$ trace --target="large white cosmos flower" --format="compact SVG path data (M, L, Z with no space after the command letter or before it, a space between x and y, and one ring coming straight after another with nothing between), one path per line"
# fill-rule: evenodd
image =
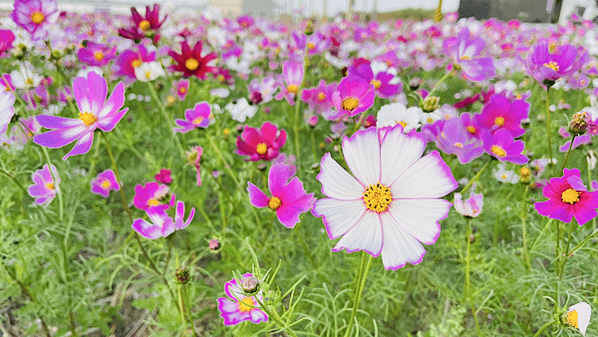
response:
M322 193L328 197L315 201L312 212L315 216L322 217L328 234L331 239L341 238L332 251L345 249L349 252L364 250L376 257L381 254L385 269L399 269L408 263L417 264L421 262L426 252L421 243L429 245L435 243L440 233L440 226L438 222L446 217L452 204L448 200L439 199L456 189L458 185L449 169L436 150L422 157L426 144L425 139L419 134L405 135L401 126L397 125L392 128L385 128L378 131L374 128L356 132L352 137L343 139L342 148L346 163L353 175L349 174L327 153L321 161L321 171L317 178L322 183Z

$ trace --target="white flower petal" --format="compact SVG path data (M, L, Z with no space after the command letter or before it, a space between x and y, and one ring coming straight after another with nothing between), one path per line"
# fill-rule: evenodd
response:
M367 186L378 183L380 178L380 145L377 133L376 128L370 128L363 131L358 131L350 138L344 138L342 148L345 160L350 170L357 179L360 182Z
M384 245L381 253L383 262L385 269L391 269L395 270L404 266L408 262L414 265L421 262L426 251L420 243L411 235L401 228L391 217L389 213L382 213L380 217L384 233Z
M421 157L426 146L427 142L419 136L408 136L403 134L400 127L395 127L387 132L382 141L381 148L381 176L381 182L387 186L391 186L394 182L404 171Z
M315 216L322 216L324 217L323 221L330 239L335 239L343 235L349 231L363 215L366 209L362 200L344 201L326 198L317 200L313 205L312 212Z
M390 205L389 210L392 217L403 229L422 243L429 245L435 243L440 233L440 224L437 222L447 217L452 204L446 200L440 199L401 199L393 200Z
M585 336L586 331L590 321L591 311L591 307L588 303L584 302L579 303L569 307L569 311L577 311L578 316L577 321L580 332Z
M333 249L333 251L337 251L345 249L349 252L353 252L359 250L364 250L375 257L379 255L382 249L383 244L382 227L378 213L369 211L364 214L352 228L341 238Z
M393 199L410 198L408 199L425 198L437 198L442 197L449 193L458 187L458 183L455 180L449 168L436 150L418 160L409 167L390 187Z
M327 153L324 156L321 162L321 169L317 178L322 184L322 193L331 198L342 200L349 200L362 199L363 197L362 193L365 191L365 187L360 184L356 179L347 172Z

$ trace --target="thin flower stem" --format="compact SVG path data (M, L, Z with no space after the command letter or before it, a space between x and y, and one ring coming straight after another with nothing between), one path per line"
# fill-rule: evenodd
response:
M479 337L483 336L482 335L482 334L478 319L473 302L472 298L470 296L469 301L469 302L472 313L476 327L477 333Z
M560 270L556 276L560 278L563 274L564 268L569 256L569 251L570 245L572 238L572 234L574 227L575 220L572 220L569 225L569 232L566 246L565 250L565 254L563 257L563 262L561 263Z
M372 257L371 255L364 251L363 250L362 255L361 267L357 275L357 279L354 297L354 302L351 315L347 329L345 333L344 337L349 337L353 326L356 314L364 287L367 276L371 265ZM366 262L366 255L368 255L367 262Z
M557 323L556 321L551 321L547 323L540 328L533 337L538 337L549 327Z
M523 249L523 253L527 269L531 272L531 264L527 246L527 230L526 226L527 218L528 200L529 192L529 186L526 186L523 196L522 209L521 217L522 223L522 231Z
M274 319L275 322L288 334L294 337L297 337L297 334L292 330L287 325L279 316L274 310L271 310L256 296L254 297L259 305L259 309L263 310L268 316L270 318Z
M465 301L469 298L470 300L470 272L471 250L471 242L470 238L472 233L470 224L471 218L466 218L466 253L465 276L465 282L463 292L463 301Z
M493 157L490 157L490 158L487 162L469 182L459 193L463 195L465 194L465 193L472 185L481 175L486 169L489 165L493 159Z
M190 308L189 304L189 300L187 292L187 284L183 284L180 286L181 300L181 306L184 318L186 315L186 320L190 325L192 329L194 337L199 337L199 335L196 330L195 327L192 317ZM185 320L182 322L185 323Z
M175 236L177 231L174 231L173 233L166 238L168 242L168 251L166 261L163 269L162 274L165 274L169 263L170 261L173 245L174 239Z
M293 127L293 134L294 140L295 152L297 167L300 167L300 155L299 133L300 111L301 100L300 95L305 83L305 75L307 70L309 55L308 49L306 44L304 60L303 61L303 69L302 80L300 84L296 95L295 96L295 113ZM297 176L300 177L301 170L297 170Z
M577 135L574 134L572 137L569 147L562 164L561 167L560 171L563 172L567 161L569 157L570 153L572 149L573 143Z
M153 84L151 82L147 82L150 89L150 92L153 98L157 103L160 111L166 122L169 127L169 131L172 135L173 141L180 152L183 158L187 156L182 146L178 137L174 131L173 132L174 126L170 116L166 113L165 107L159 98Z
M552 151L551 136L551 125L549 97L549 93L550 87L547 87L546 94L546 115L547 135L548 149L549 161L549 165L553 168L553 172L556 177L556 172L554 172L555 165L553 159Z
M589 235L589 236L577 245L568 253L568 256L571 256L580 249L589 241L595 237L598 233L598 229L597 229Z
M437 89L441 83L442 83L450 76L454 73L454 67L453 69L445 74L434 86L430 92L429 92L427 97L430 97Z

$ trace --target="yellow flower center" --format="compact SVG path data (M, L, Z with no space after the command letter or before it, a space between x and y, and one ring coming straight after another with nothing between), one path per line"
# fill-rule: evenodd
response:
M230 130L229 129L225 129L222 131L224 135L229 135L230 134Z
M407 125L407 123L403 121L401 121L396 124L400 124L404 129Z
M491 148L491 152L495 154L496 156L501 157L505 157L506 155L506 151L500 147L496 145L493 145Z
M310 50L316 49L315 48L315 44L310 42L310 43L307 44L307 48Z
M197 69L199 67L199 63L197 60L193 58L190 58L185 61L185 67L189 70L193 71Z
M359 100L355 98L347 98L342 101L342 108L345 110L349 111L353 111L357 108L359 104Z
M255 309L252 307L256 305L251 297L247 297L237 303L239 303L239 310L243 312L249 312L253 309Z
M173 104L176 100L176 98L174 96L170 95L169 96L168 95L166 99L167 103L168 104Z
M469 133L474 134L475 134L476 130L477 129L473 126L467 126L466 129Z
M465 56L461 56L460 59L461 60L470 60L471 58L471 57L464 55Z
M78 115L79 119L83 121L83 122L86 126L90 126L96 122L97 120L97 119L92 113L84 112L80 112Z
M33 83L33 79L29 78L27 78L26 83L29 85L33 85L34 81Z
M136 59L131 62L131 66L134 68L136 68L140 66L141 66L142 62L142 60L140 59Z
M105 189L108 189L111 185L110 181L109 180L105 180L101 183L101 187Z
M379 213L386 211L388 207L392 200L392 196L389 188L379 182L375 185L370 185L363 193L363 199L365 203L367 209Z
M148 20L144 20L139 23L139 28L145 31L146 30L150 29L151 26Z
M570 188L561 193L563 194L561 196L562 201L570 204L574 204L579 201L579 196L581 193L573 189Z
M49 190L54 190L55 188L55 186L53 182L48 183L46 184L46 188L51 189Z
M204 119L203 117L198 117L191 122L195 125L199 125Z
M370 83L374 85L375 89L379 89L381 85L381 81L374 79L370 82Z
M272 196L274 197L270 198L268 205L269 208L273 210L277 210L281 205L282 204L280 199L277 197Z
M256 152L261 155L265 154L267 151L267 145L264 143L259 143L256 148Z
M318 100L320 101L324 101L327 97L325 93L321 92L318 95Z
M185 87L180 87L179 89L179 93L184 94L187 92L187 88Z
M571 326L576 328L579 329L578 322L578 314L576 310L572 310L574 311L569 311L567 314L567 323Z
M549 61L551 62L545 63L544 62L543 66L554 70L554 71L558 71L559 69L559 67L557 63L553 61Z
M459 148L463 148L464 146L461 142L457 142L453 144L455 145L454 146Z
M506 174L502 174L501 177L503 179L507 179L507 175Z
M100 51L98 51L94 53L94 57L97 61L101 61L104 57L104 54Z
M499 127L504 125L505 121L506 120L502 117L497 117L495 120L495 125L499 126Z
M156 206L160 205L160 202L158 200L154 199L150 199L150 201L149 199L147 203L148 205L149 206Z
M150 80L152 75L151 71L146 71L145 74L146 79Z
M287 91L294 94L298 94L297 93L299 89L297 85L290 85L287 87Z
M40 12L34 12L31 16L31 18L32 22L36 24L41 24L45 19L45 15Z
M218 81L223 82L225 82L223 81L227 79L223 77L225 76L224 75L218 75Z
M530 176L531 172L531 170L525 166L524 166L520 168L519 172L521 176L526 177Z

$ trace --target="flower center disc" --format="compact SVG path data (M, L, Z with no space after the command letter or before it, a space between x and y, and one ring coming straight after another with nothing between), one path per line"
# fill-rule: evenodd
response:
M320 92L317 97L318 97L319 102L320 101L324 101L327 97L325 96L327 95L322 92Z
M142 60L138 59L131 61L131 66L134 68L136 68L140 66L141 66L142 62Z
M579 198L580 192L577 191L573 189L570 188L561 193L563 194L561 196L562 201L571 204L573 204L579 201Z
M145 31L146 30L150 29L151 26L148 20L144 20L139 23L139 28Z
M55 186L53 182L49 182L51 183L47 183L46 186L48 189L53 190L55 189Z
M253 299L251 297L247 297L237 303L239 303L239 310L243 312L249 312L254 308L251 306L255 306L254 303Z
M371 82L371 84L373 84L375 88L375 89L379 89L381 85L381 81L374 79Z
M101 187L105 189L108 189L111 185L110 181L106 180L105 180L101 183Z
M375 185L370 185L363 193L363 199L366 205L366 209L380 213L386 211L388 207L392 200L392 196L389 188L379 182Z
M92 113L84 112L80 112L78 115L79 119L83 121L83 122L86 126L90 126L96 122L97 120L97 119Z
M34 12L31 16L31 18L32 22L36 24L41 24L45 19L45 15L40 12Z
M359 104L359 100L355 98L347 98L342 101L342 108L345 110L349 111L353 111L357 108Z
M200 125L201 123L204 119L203 117L198 117L196 118L191 122L195 125Z
M269 208L273 210L277 210L281 205L282 203L280 199L280 198L272 196L274 197L270 198L268 205Z
M192 58L190 58L185 61L185 66L187 69L192 71L197 69L199 67L199 63L196 59Z
M556 62L552 61L551 61L547 63L542 64L544 65L543 66L554 70L555 71L559 71L559 66Z
M259 143L256 148L256 152L261 155L265 154L267 151L267 145L264 143Z
M493 145L491 148L491 152L495 154L496 156L501 157L505 157L506 155L506 151L500 147L496 145Z
M310 42L310 43L307 44L308 49L311 50L315 49L315 44Z
M495 120L495 125L499 126L499 127L504 125L505 123L505 119L502 117L497 117Z
M567 321L569 325L579 329L578 322L578 314L576 310L574 310L567 313Z
M101 61L104 57L104 54L100 51L98 51L94 53L94 57L97 61Z
M475 127L470 125L471 126L467 126L466 129L469 133L474 134L475 134L476 130L476 128Z
M297 93L299 89L297 85L290 85L287 87L287 91L294 94L298 94Z

